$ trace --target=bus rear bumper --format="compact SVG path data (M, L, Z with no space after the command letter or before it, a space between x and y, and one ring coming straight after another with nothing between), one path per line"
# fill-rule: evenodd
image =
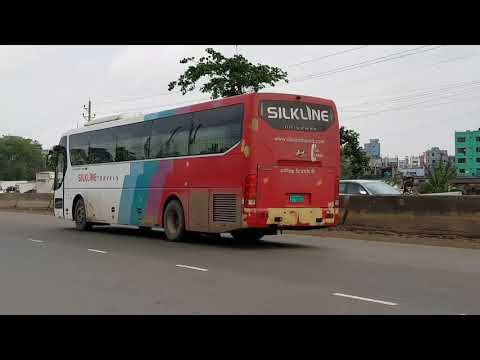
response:
M276 227L288 229L290 227L298 228L299 227L313 227L334 226L339 223L339 208L332 207L330 208L279 208L257 209L245 209L245 222L248 227L268 227L276 224Z

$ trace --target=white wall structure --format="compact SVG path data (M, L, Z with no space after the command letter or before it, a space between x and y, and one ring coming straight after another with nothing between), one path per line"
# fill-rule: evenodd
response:
M53 192L54 180L54 172L40 172L36 174L36 192L39 193L51 193Z
M0 181L0 193L2 193L6 191L8 187L16 187L17 184L24 184L29 182L25 180L18 180L16 181Z
M35 191L36 186L35 182L29 182L25 183L17 183L15 187L16 188L16 192L21 193L23 193Z

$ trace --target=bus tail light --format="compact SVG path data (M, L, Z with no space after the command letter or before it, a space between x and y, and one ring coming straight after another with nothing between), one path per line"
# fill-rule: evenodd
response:
M251 208L256 206L256 197L257 179L257 175L253 174L251 174L246 177L245 181L244 202L244 207Z

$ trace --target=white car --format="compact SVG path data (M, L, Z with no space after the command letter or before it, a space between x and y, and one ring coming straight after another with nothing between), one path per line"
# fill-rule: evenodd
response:
M380 180L340 180L340 190L339 188L340 195L378 195L393 196L397 196L402 194L400 191L393 187Z

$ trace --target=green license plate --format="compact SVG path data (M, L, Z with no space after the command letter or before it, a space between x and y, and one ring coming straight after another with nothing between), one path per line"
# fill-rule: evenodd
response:
M304 196L302 195L290 195L290 202L293 203L302 203L304 200Z

